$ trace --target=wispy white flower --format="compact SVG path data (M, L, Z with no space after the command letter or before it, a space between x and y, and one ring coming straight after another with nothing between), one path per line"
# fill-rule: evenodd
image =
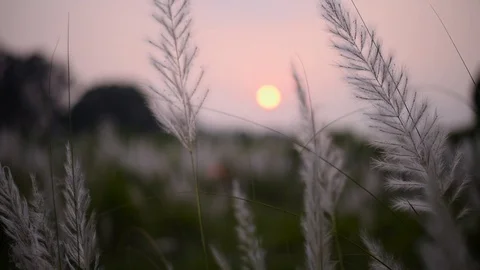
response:
M362 233L361 238L368 251L370 254L370 262L369 264L370 270L401 270L405 268L400 263L391 255L386 252L383 248L379 242L375 241L369 237L366 233Z
M99 253L97 249L97 240L96 231L95 214L93 211L88 218L87 213L89 209L90 201L90 196L86 186L85 178L80 168L80 164L74 157L69 144L66 145L66 160L64 167L66 172L65 183L65 188L63 192L65 200L65 208L64 212L65 220L61 225L66 238L63 241L65 252L65 261L71 269L85 269L98 268L99 258Z
M160 42L150 41L162 54L162 58L159 60L153 56L151 58L152 64L160 74L163 80L163 84L160 89L150 86L151 90L153 90L162 101L161 103L153 103L155 115L168 131L178 138L179 140L187 149L192 150L196 136L196 117L209 91L198 91L204 74L202 70L196 79L192 77L192 70L194 66L194 61L197 56L198 51L197 47L192 44L190 28L192 21L189 11L190 4L190 0L154 0L158 13L154 15L155 20L162 26L163 30L160 35ZM200 101L197 106L193 103L196 94Z
M5 168L0 165L0 220L7 236L13 241L11 245L11 257L16 266L20 269L52 269L56 266L54 260L56 255L48 252L56 249L48 244L52 244L50 240L51 234L49 228L43 225L48 224L45 218L45 209L43 209L43 204L35 184L33 193L34 197L31 208L29 208L27 201L20 193L8 168ZM36 180L33 177L32 181Z
M215 246L211 245L210 246L211 251L216 263L221 270L231 270L231 268L225 257Z
M440 246L438 256L449 258L452 266L458 269L469 269L471 262L462 235L454 223L448 209L449 193L458 195L467 180L451 178L457 168L458 162L449 163L445 162L446 134L439 126L437 113L433 111L425 99L420 98L410 87L407 74L402 70L397 68L393 56L387 56L383 51L380 41L375 32L367 29L362 17L360 22L344 8L341 0L320 0L323 18L327 21L330 33L334 34L333 47L339 51L344 62L338 66L347 70L346 80L355 88L357 98L368 101L375 109L368 115L374 123L374 127L383 135L383 139L377 140L374 144L383 150L383 159L376 162L376 166L395 175L402 175L402 178L393 177L388 180L387 188L394 190L408 191L394 201L394 208L408 211L417 215L425 213L428 220L441 227L442 234L433 229L429 231L436 244Z
M297 73L294 68L293 75L295 80L300 112L302 119L298 134L299 139L303 147L297 147L301 154L302 164L301 176L304 183L304 216L302 220L302 224L305 242L306 262L307 269L313 270L320 269L334 269L334 264L331 259L331 222L335 215L335 209L339 198L345 184L345 178L339 170L343 165L342 153L333 144L330 137L323 132L317 132L314 112L311 107L310 94L303 85Z
M232 188L234 214L237 221L236 231L239 242L239 248L242 254L242 269L247 270L266 270L265 261L265 252L261 246L261 242L256 235L256 227L253 219L253 215L245 200L246 198L241 189L238 181L234 180Z

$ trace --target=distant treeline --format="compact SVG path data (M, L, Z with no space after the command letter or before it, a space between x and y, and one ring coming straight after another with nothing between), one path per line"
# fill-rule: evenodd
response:
M111 123L117 130L127 133L147 133L164 132L147 104L147 99L135 85L120 83L100 84L87 89L86 93L77 103L72 105L70 114L60 101L67 93L68 85L66 65L52 61L43 54L36 52L25 55L17 55L0 46L0 131L7 130L18 132L26 138L45 138L49 136L63 135L70 130L75 134L80 134L94 131L103 123ZM464 138L474 136L480 128L480 89L479 85L480 77L478 75L477 84L471 93L476 112L476 122L469 128L451 133L451 141L455 144Z
M135 85L120 83L100 84L87 89L86 93L76 104L72 104L70 115L67 107L61 104L61 100L67 95L68 83L66 66L59 63L52 63L46 56L36 52L26 55L17 55L0 46L0 132L7 130L15 132L28 139L41 139L50 136L63 136L70 130L76 135L94 131L103 123L109 122L119 131L130 133L145 133L164 132L158 124L152 112L147 104L147 99Z
M473 105L475 116L475 121L471 126L461 130L455 131L450 133L450 141L455 145L461 142L466 138L471 139L478 140L476 139L480 134L480 72L479 72L476 80L476 84L472 90L471 96L473 101Z

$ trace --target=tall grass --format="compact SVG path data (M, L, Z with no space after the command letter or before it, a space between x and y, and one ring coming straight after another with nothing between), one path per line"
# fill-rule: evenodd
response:
M239 242L239 248L242 255L242 269L262 270L266 270L265 261L265 252L261 246L261 241L258 239L255 224L253 219L253 215L246 202L247 201L234 199L233 202L235 217L237 221L236 231ZM239 183L235 180L233 184L232 192L233 198L245 198L245 193L244 195L241 189Z
M72 160L69 145L67 145L66 152L67 160L65 164L66 175L64 183L63 198L65 202L65 207L63 212L64 220L52 220L50 211L44 203L45 195L39 190L36 177L32 176L32 198L29 202L20 192L9 169L4 166L0 172L0 219L7 234L11 241L11 258L18 269L99 269L99 253L96 246L96 238L94 212L87 217L90 200L89 193L85 186L85 180L82 174L77 160ZM60 240L60 246L56 244L53 225L58 225L61 229ZM57 260L57 255L62 259L63 264Z
M309 151L305 151L303 147L297 149L301 152L302 167L301 176L304 183L304 217L302 221L302 225L305 241L305 252L307 269L334 269L331 253L332 248L331 239L332 226L335 227L336 206L343 189L345 182L345 178L337 168L343 168L343 159L342 155L332 143L331 138L324 133L316 134L316 126L315 115L312 107L310 93L309 89L304 86L295 69L293 75L295 81L299 106L300 114L302 118L300 131L298 135L300 140ZM335 165L334 167L324 161L317 158L317 154ZM339 251L340 264L343 270L343 262L341 258L341 251ZM333 237L338 237L335 233Z
M355 13L349 12L341 0L318 0L319 7L333 37L332 44L343 61L338 66L346 71L346 82L352 86L356 97L372 107L367 114L380 137L371 144L382 152L381 158L374 161L375 168L386 173L384 189L394 195L390 205L392 211L406 212L424 228L426 236L418 240L419 252L425 269L451 270L456 269L476 269L477 265L467 245L462 227L462 218L470 214L470 201L463 199L469 181L461 152L457 150L450 160L447 151L447 135L438 124L438 116L430 104L411 89L406 70L398 69L394 56L387 54L375 32L368 28L355 3L351 1ZM64 201L63 218L53 218L45 203L45 196L37 185L36 178L32 175L32 197L29 202L20 192L9 169L2 167L0 174L0 220L7 235L11 241L11 258L18 269L98 269L100 262L97 240L95 213L90 211L90 197L79 162L67 143L63 197ZM360 246L339 233L337 220L338 204L348 180L355 180L347 174L344 162L347 155L336 146L323 127L319 133L307 78L301 78L294 67L293 74L301 119L296 140L292 141L300 154L302 165L299 177L303 185L303 209L300 226L302 231L304 260L300 269L316 270L347 269L346 258L340 243L340 237ZM153 104L159 124L176 137L189 154L195 185L196 203L205 267L209 269L207 246L219 269L233 269L226 256L215 246L207 244L202 217L201 193L197 165L197 116L208 93L200 87L203 71L193 79L191 74L198 49L193 45L190 28L189 0L153 0L158 12L154 17L162 28L159 42L149 41L162 55L161 61L152 55L151 60L163 80L161 88L150 87L163 102ZM267 253L262 246L250 207L239 182L234 179L231 196L242 269L267 270ZM396 254L389 254L380 241L363 231L358 233L363 245L362 250L370 259L369 269L408 269ZM60 245L54 241L54 224L61 228L56 238ZM52 176L52 192L55 197L55 184ZM174 268L162 257L168 269ZM362 187L370 195L377 199L372 193ZM200 104L194 103L196 97Z
M153 86L149 87L162 99L163 103L155 103L155 114L161 125L165 126L166 130L175 136L189 152L194 181L201 240L205 258L205 265L208 270L207 244L205 238L202 217L201 202L197 169L196 146L196 124L197 115L208 93L208 89L198 92L203 76L203 69L196 78L192 78L192 71L198 50L192 43L190 28L192 21L189 12L190 0L153 0L159 14L152 15L162 28L159 43L150 41L162 54L161 60L151 57L152 63L161 76L163 80L161 89L157 89ZM196 98L200 99L199 105L193 104Z
M88 218L87 214L91 199L88 191L85 187L85 178L80 168L79 162L73 158L69 143L66 147L67 160L64 167L66 172L65 183L65 187L63 193L65 200L65 220L61 226L65 235L63 247L65 251L65 260L69 267L73 269L92 269L97 269L99 265L99 254L96 248L96 244L97 240L96 231L95 213L93 211Z
M438 117L426 100L421 99L410 87L406 71L398 69L393 56L386 54L375 32L368 29L354 2L352 3L359 16L358 17L347 11L341 1L325 0L320 2L323 17L329 25L329 32L336 38L333 42L333 46L340 54L345 63L338 65L347 71L346 81L355 88L355 96L370 103L373 107L373 111L367 114L375 125L376 130L382 134L382 138L373 144L383 150L383 159L376 161L377 168L395 174L386 181L387 188L396 191L402 191L401 195L394 199L392 208L413 213L423 222L427 224L425 228L432 239L422 251L425 264L431 269L472 269L472 261L461 232L457 225L449 207L462 193L468 181L464 178L458 179L454 177L462 158L458 154L453 163L446 163L446 133L438 126ZM460 210L460 216L467 209L465 205ZM444 258L441 264L437 258Z

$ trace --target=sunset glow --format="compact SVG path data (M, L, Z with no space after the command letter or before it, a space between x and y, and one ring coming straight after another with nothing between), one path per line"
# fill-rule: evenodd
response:
M256 96L257 103L263 108L269 110L276 108L280 103L281 101L281 96L280 92L275 86L271 85L264 85L257 91Z

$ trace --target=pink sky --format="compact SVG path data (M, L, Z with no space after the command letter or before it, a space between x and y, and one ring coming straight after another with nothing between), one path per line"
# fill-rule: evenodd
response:
M197 65L206 67L205 84L212 90L204 106L243 117L277 129L288 130L294 127L298 118L290 65L292 60L298 63L296 55L300 56L304 64L319 118L326 121L331 120L365 105L353 99L351 90L342 79L342 72L331 65L339 60L337 52L330 48L329 37L314 0L192 0L192 13L194 21L193 35L200 52ZM160 28L151 17L154 7L152 1L146 0L45 0L41 1L8 0L0 2L0 40L10 48L26 51L39 48L50 54L60 36L57 60L64 60L66 55L67 12L70 12L70 39L72 68L80 83L75 96L82 95L82 90L101 80L126 80L154 84L158 77L148 61L148 55L156 51L144 41L149 37L155 38ZM356 0L357 4L368 24L375 27L387 48L397 56L397 63L407 67L413 84L427 95L438 108L443 121L447 124L457 126L466 124L471 118L471 113L466 105L438 91L452 91L468 99L470 94L471 82L447 36L426 0L385 1L381 0ZM480 2L476 0L430 0L444 20L472 72L476 75L480 68L480 15ZM265 111L257 106L255 100L255 92L262 84L272 84L277 86L283 94L283 103L274 111ZM205 110L200 116L201 122L213 128L252 128L250 124ZM338 123L344 126L355 125L360 128L364 123L359 116L352 116Z

